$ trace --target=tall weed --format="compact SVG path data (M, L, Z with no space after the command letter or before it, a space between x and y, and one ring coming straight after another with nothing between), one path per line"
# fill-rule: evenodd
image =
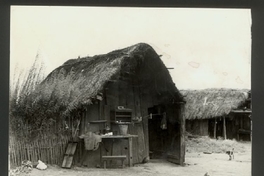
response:
M26 111L25 111L28 105L27 103L29 95L35 90L37 86L44 78L44 65L41 61L37 55L34 62L30 68L28 72L19 71L18 76L14 76L13 80L9 81L13 84L10 84L9 103L9 131L10 135L15 136L19 138L24 138L29 135L32 131L31 132L32 127L26 122L28 122L25 117L27 116ZM18 68L15 69L18 70Z

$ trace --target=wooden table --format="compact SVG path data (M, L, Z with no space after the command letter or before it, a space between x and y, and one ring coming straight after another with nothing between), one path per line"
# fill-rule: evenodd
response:
M133 165L133 153L132 142L132 138L134 137L138 137L138 135L103 135L101 136L102 140L105 139L124 139L128 140L128 163L129 167L132 167Z

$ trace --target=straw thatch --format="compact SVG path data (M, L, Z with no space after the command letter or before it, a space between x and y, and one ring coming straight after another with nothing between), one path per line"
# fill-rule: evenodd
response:
M129 77L137 77L140 81L140 85L142 89L151 88L162 97L170 96L169 97L180 101L183 98L175 86L167 69L153 48L147 44L140 43L127 48L114 51L107 54L68 60L61 66L52 71L32 95L33 99L31 103L32 107L37 104L42 104L42 109L46 108L48 112L63 112L64 115L85 105L92 104L96 100L102 100L103 96L103 88L110 82L116 82Z
M248 97L248 93L246 93L250 90L245 90L223 89L206 89L204 90L181 90L181 92L185 98L186 102L184 113L185 120L186 119L190 120L199 119L208 119L222 116L227 115L231 112L231 110L239 108L243 105Z

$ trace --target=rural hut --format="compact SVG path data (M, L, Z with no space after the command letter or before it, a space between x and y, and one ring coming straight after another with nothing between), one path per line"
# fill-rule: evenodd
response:
M71 126L75 127L72 134L73 140L78 142L77 150L79 150L80 156L74 156L82 159L76 160L89 167L95 167L101 164L105 160L112 160L107 163L106 167L120 163L117 159L124 159L124 164L131 166L136 163L146 162L150 158L163 158L177 164L183 164L185 155L184 135L185 129L185 122L182 114L184 106L184 101L182 96L173 82L168 70L152 47L147 44L140 43L135 45L106 54L74 59L69 60L59 67L52 71L40 85L35 92L33 104L42 103L44 108L51 112L56 112L58 118L63 120L63 128L67 128ZM99 147L95 145L89 147L85 142L90 135L90 142L99 143ZM79 140L78 136L85 139Z
M222 89L206 89L204 90L183 90L181 91L186 101L184 116L186 120L186 131L192 134L203 136L209 136L215 138L220 137L226 139L251 140L251 92L248 90Z

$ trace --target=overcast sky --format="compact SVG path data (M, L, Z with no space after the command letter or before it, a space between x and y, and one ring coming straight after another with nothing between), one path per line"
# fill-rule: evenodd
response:
M195 8L191 9L183 8L121 8L99 7L68 7L12 6L11 9L10 71L11 81L13 80L13 72L17 67L16 74L22 69L27 70L34 60L37 53L43 61L46 67L46 73L48 73L69 59L86 56L90 56L107 53L113 50L124 48L137 43L142 42L150 44L158 54L163 54L162 59L166 66L175 68L169 71L178 89L230 88L251 88L251 82L251 13L249 9L199 9Z

